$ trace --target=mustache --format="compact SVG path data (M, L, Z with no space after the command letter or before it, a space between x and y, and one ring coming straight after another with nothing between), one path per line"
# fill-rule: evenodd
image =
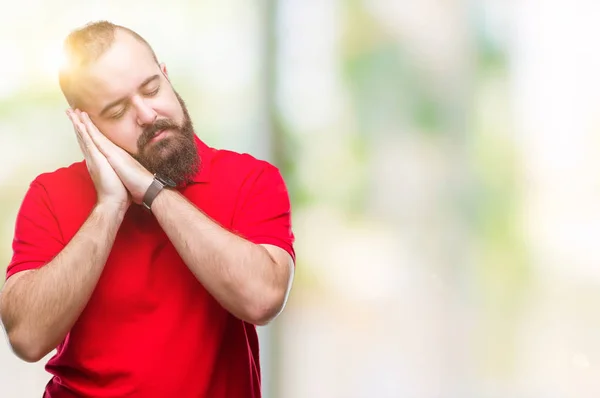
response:
M149 126L145 127L143 131L138 140L138 148L144 148L156 134L160 131L169 129L179 131L180 127L176 123L169 119L161 119Z

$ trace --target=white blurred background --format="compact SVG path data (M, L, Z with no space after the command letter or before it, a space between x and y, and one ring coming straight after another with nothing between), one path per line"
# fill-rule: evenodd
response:
M0 268L10 261L15 215L29 183L35 176L82 159L59 90L56 75L62 41L69 31L92 20L107 19L134 29L151 43L189 107L198 135L210 145L250 153L274 163L283 171L292 195L298 264L295 286L286 311L269 327L261 329L265 398L513 398L598 397L600 393L600 248L595 241L600 235L600 54L600 4L592 1L530 0L274 0L120 1L24 0L5 5L0 21ZM18 360L3 341L0 345L0 398L40 397L48 378L43 361L31 365Z

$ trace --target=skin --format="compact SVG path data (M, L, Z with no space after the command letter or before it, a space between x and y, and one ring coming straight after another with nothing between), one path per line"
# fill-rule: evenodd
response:
M88 219L67 246L51 261L39 269L20 272L7 280L0 295L0 317L12 348L19 357L30 362L38 361L56 347L65 337L85 307L100 276L125 213L132 203L140 204L154 176L135 159L139 149L137 143L145 128L161 118L183 123L184 112L168 79L166 67L155 62L148 48L129 35L118 32L113 46L84 73L80 109L68 109L67 114L72 123L97 192L98 200ZM293 280L294 265L289 253L276 246L254 244L222 228L175 190L164 189L154 200L151 210L159 223L190 270L223 307L235 316L251 324L266 325L284 309ZM167 145L157 151L158 156L174 149ZM167 130L160 139L168 139L175 131ZM117 105L106 109L107 105L121 99Z

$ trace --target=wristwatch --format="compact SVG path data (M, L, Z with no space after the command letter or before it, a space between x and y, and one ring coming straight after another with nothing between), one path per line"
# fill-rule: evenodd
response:
M150 210L152 202L161 191L164 187L172 188L176 188L176 183L169 178L160 176L154 173L154 178L151 184L144 195L142 203L146 209Z

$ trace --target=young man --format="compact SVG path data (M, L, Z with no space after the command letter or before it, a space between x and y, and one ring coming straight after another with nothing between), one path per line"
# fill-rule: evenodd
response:
M260 369L256 325L264 325L278 315L284 307L293 279L294 255L289 199L284 181L276 167L245 154L210 148L197 138L184 103L170 83L166 69L146 41L130 29L100 21L72 32L65 41L67 62L60 75L60 86L71 108L66 112L73 125L85 160L35 178L26 194L17 217L12 257L0 301L0 316L15 355L31 363L58 349L45 368L53 375L44 396L54 398L79 397L211 397L260 397Z

